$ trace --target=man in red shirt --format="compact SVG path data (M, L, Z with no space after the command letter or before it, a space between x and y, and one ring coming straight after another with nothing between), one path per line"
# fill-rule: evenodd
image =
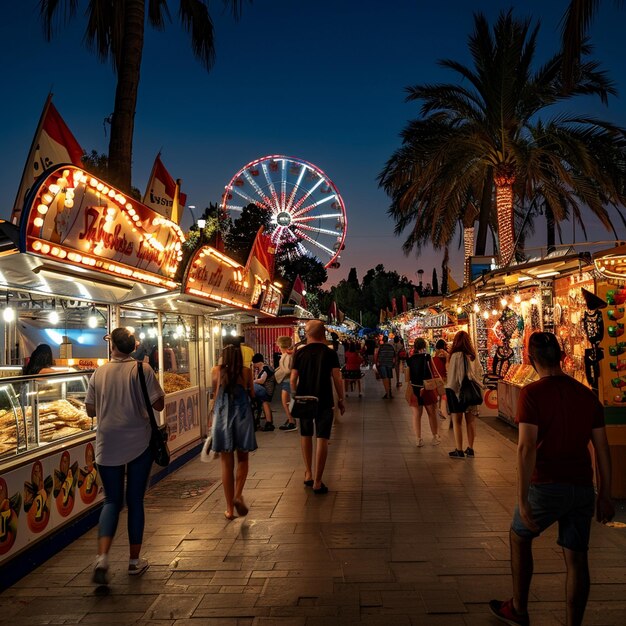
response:
M506 601L491 600L491 612L505 624L526 626L530 623L527 609L529 590L533 572L532 540L554 523L558 522L558 544L562 547L567 571L566 586L567 626L578 626L582 623L590 586L587 552L595 501L597 521L608 522L614 515L614 508L610 498L611 484L611 463L602 407L593 392L563 372L560 365L561 349L557 339L552 333L534 332L529 339L529 359L541 379L523 388L518 403L516 420L519 425L518 452L518 501L510 531L511 564L513 583L513 598ZM594 490L589 441L593 444L599 476L597 502Z

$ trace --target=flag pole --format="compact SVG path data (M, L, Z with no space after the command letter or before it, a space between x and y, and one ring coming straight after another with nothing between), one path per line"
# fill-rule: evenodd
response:
M15 225L17 217L16 212L21 218L21 212L23 207L17 207L17 205L26 176L29 165L32 161L36 146L35 146L37 139L40 135L44 121L53 96L52 90L48 94L34 134L24 167L23 173L17 191L12 213L12 221Z

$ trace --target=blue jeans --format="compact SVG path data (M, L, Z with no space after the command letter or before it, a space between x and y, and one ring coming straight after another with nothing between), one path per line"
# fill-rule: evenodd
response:
M105 498L99 521L98 537L114 537L117 527L120 513L124 505L124 479L126 474L126 502L128 509L128 533L130 546L142 543L145 520L143 502L153 461L153 456L149 446L141 455L125 465L115 466L98 465L98 471L103 483Z

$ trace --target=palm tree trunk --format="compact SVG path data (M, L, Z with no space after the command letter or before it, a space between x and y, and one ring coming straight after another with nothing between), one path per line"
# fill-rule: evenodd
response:
M547 252L548 254L555 251L555 223L554 214L549 203L547 201L545 204L546 230L547 228Z
M499 172L494 178L496 190L496 204L498 228L500 263L501 268L508 265L512 260L514 252L514 222L513 199L513 185L515 181L515 174L511 172Z
M116 90L114 110L111 123L111 134L109 146L109 174L111 183L128 194L131 188L132 142L143 46L145 13L145 0L125 0L123 38L120 56L116 63L118 75Z
M464 286L470 283L470 257L474 255L474 235L475 229L473 226L464 228Z
M492 206L493 169L490 165L486 170L481 200L480 211L478 220L479 224L478 232L476 242L476 254L480 256L484 256L486 252L486 247L487 237Z

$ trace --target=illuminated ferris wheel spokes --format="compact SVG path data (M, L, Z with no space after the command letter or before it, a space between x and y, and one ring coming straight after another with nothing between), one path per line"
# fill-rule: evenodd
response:
M249 163L232 178L225 190L222 209L234 218L240 214L244 207L231 202L234 194L249 204L254 204L269 213L269 233L276 248L286 247L289 255L308 255L318 258L326 267L337 266L337 260L344 245L346 230L346 217L344 203L332 181L317 167L300 159L282 156L269 156ZM335 220L334 231L331 220Z

